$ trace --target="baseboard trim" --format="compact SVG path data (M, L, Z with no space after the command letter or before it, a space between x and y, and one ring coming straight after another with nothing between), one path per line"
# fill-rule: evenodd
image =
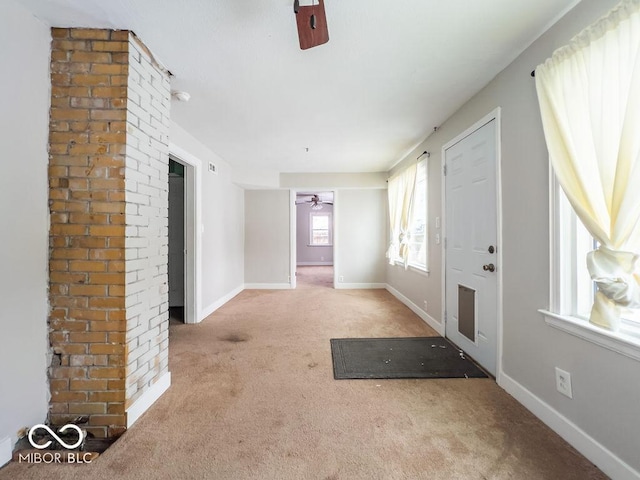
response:
M386 284L382 283L338 283L334 285L336 289L384 289Z
M201 314L198 320L199 323L218 309L228 302L240 293L245 289L245 285L240 285L227 294L217 300L206 308L202 310Z
M299 262L298 261L297 266L333 266L333 262Z
M564 416L511 377L503 373L498 378L498 384L544 423L558 434L600 469L608 476L615 479L640 480L640 473L634 469Z
M13 443L11 438L7 437L0 441L0 467L1 467L8 463L12 458L12 451Z
M440 336L445 336L445 331L444 324L435 319L399 291L387 283L385 287L392 295L410 309L432 328L437 331Z
M126 410L127 416L127 428L130 428L162 395L171 385L171 372L167 372L157 381L140 397Z
M249 284L245 284L244 287L245 290L275 290L290 289L292 288L291 284L287 283L251 283Z

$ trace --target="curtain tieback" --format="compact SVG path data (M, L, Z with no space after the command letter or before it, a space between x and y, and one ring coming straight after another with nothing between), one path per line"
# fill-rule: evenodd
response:
M592 278L596 283L600 292L606 296L609 300L620 306L635 308L640 307L640 255L630 252L613 250L601 245L597 250L590 252L587 256L587 266Z

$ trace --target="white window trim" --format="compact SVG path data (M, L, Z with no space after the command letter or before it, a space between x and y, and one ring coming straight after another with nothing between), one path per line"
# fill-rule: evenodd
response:
M415 264L409 263L408 266L408 270L411 270L416 272L417 273L427 276L430 272L428 268L424 265ZM404 270L404 263L400 260L394 260L394 266L398 267L402 267Z
M333 247L333 217L332 212L327 212L313 211L309 213L309 238L308 247ZM313 244L313 216L322 216L328 216L329 218L328 230L329 242L328 244Z
M613 332L593 325L583 319L571 316L557 314L543 309L538 311L544 315L546 323L550 326L615 352L631 358L640 361L640 339L631 335L620 332Z
M562 275L562 269L571 269L575 266L570 262L561 262L560 255L563 239L561 238L559 185L550 164L549 169L549 181L550 241L550 308L537 310L544 316L547 325L630 358L640 361L640 337L634 335L624 329L618 332L610 331L591 324L586 319L567 314L570 301L561 297L561 289L574 288L570 285L561 285L563 277L566 284L570 284L569 275Z

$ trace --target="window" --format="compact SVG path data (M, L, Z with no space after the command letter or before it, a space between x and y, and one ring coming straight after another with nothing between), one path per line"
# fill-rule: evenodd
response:
M581 32L566 46L559 49L535 70L535 80L545 138L554 177L552 185L551 312L544 312L549 324L610 349L640 360L640 277L638 268L640 250L640 191L637 187L640 182L640 144L636 141L640 118L628 112L636 112L640 89L638 70L628 67L635 65L640 51L640 5L636 2L622 2L594 24ZM597 289L590 277L597 278ZM565 198L557 184L562 185Z
M414 187L414 191L412 201L407 233L406 242L408 253L408 265L416 269L427 272L427 173L426 160L417 163L415 183L411 182ZM399 254L399 248L393 251L393 263L397 265L405 265Z
M309 246L330 246L332 243L332 224L331 213L326 213L310 212L310 237Z
M555 210L556 250L554 254L556 262L555 285L552 301L552 309L557 313L588 321L597 288L591 278L587 268L586 259L588 253L598 248L598 244L589 233L576 215L558 182L554 180L553 185L555 196ZM628 308L623 310L623 324L621 330L628 334L640 336L640 308Z
M551 288L550 311L541 310L547 317L547 321L550 325L623 354L640 359L640 308L630 309L623 309L622 325L619 331L615 333L592 326L589 322L590 311L593 304L596 287L589 274L586 261L587 254L597 248L598 244L588 232L575 213L554 175L550 186L552 194L551 205L552 226L551 231Z
M409 258L408 262L410 266L426 271L427 267L427 186L426 161L422 161L418 163L417 169L415 189L409 234L409 240L408 244L409 252Z

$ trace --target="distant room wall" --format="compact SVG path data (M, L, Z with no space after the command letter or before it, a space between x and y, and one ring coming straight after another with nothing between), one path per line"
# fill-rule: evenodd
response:
M297 236L297 249L296 251L297 265L301 266L310 265L333 265L333 245L329 246L310 246L310 213L316 211L311 209L311 205L307 203L303 203L296 206L297 212L296 224ZM324 204L322 210L317 211L323 213L331 213L333 222L333 205Z
M290 266L290 239L289 190L245 190L245 284L280 285L289 284Z
M385 284L385 269L386 261L385 254L387 246L387 191L383 189L346 189L340 190L336 200L337 212L335 237L336 253L336 273L339 283L346 284Z

